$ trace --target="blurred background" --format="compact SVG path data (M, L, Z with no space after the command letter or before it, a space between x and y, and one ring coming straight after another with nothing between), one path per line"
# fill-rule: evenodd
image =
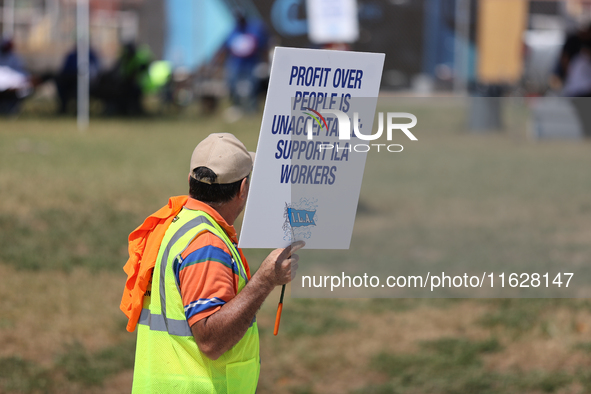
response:
M413 130L419 141L410 143L402 136L405 152L386 157L369 154L355 230L365 238L350 270L371 268L372 252L386 265L413 273L414 267L442 270L457 263L509 270L515 261L542 270L588 266L591 254L591 125L591 0L191 0L0 0L0 371L0 393L130 393L136 336L125 331L126 320L118 308L125 280L128 234L170 197L187 193L187 165L194 146L211 132L232 132L251 150L256 149L273 50L277 45L386 53L378 111L404 110L416 114L420 122ZM285 304L279 337L271 335L278 293L273 293L260 312L262 370L258 393L591 393L591 306L586 298L560 299L319 299L289 298ZM254 271L269 251L249 249L244 252Z
M344 1L266 0L257 2L245 0L217 0L185 2L178 0L6 0L2 0L0 18L2 41L0 84L4 113L17 114L30 109L31 113L74 113L79 77L84 95L79 101L91 100L91 113L99 115L142 115L147 110L143 101L151 99L150 114L162 114L196 105L205 113L213 112L224 98L230 96L234 105L244 96L264 98L274 46L283 46L381 52L386 54L382 85L384 92L403 94L467 94L479 96L583 96L590 91L587 58L589 50L591 6L588 0L438 0Z

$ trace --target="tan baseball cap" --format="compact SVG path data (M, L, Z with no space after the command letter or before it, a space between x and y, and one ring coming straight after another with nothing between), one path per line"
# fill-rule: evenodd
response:
M226 184L236 182L246 177L252 170L255 156L254 152L248 152L243 143L230 133L212 133L197 145L192 154L190 165L190 176L194 177L193 170L198 167L206 167L210 169L217 175L216 184ZM209 179L197 179L198 181L210 184Z

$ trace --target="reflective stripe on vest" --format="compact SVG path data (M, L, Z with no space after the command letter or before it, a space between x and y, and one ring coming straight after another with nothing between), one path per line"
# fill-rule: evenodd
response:
M150 330L159 331L165 331L172 335L183 336L192 336L192 332L186 321L188 320L181 320L167 319L165 324L164 315L158 314L152 315L149 309L142 309L138 324L146 325L150 327ZM256 321L256 314L252 320L249 327L251 327Z
M184 326L178 320L174 322L175 332L170 332L168 321L166 314L166 299L165 276L168 263L169 254L172 247L179 239L191 230L201 224L210 223L204 216L199 216L181 227L173 236L168 243L160 260L160 302L162 314L160 315L154 315L150 314L150 316L155 316L155 321L162 321L170 335L192 336L191 330L185 318ZM190 243L190 242L183 248L183 252Z
M225 243L232 255L238 277L238 294L248 282L240 255L236 247L216 221L204 212L191 210L184 208L166 232L159 253L154 270L151 293L146 294L144 305L138 324L138 344L136 351L133 392L138 393L150 392L175 393L193 392L222 394L255 393L260 367L258 329L255 317L242 339L233 347L216 360L211 360L199 351L185 316L183 304L173 268L175 262L194 239L207 230L215 235Z

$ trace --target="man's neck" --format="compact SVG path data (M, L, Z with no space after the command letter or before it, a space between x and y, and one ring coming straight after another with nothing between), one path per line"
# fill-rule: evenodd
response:
M228 203L211 205L209 205L219 213L229 226L233 226L234 223L240 212L236 213L236 210L231 202Z

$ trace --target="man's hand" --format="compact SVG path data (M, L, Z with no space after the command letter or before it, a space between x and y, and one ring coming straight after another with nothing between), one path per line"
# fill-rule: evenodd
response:
M271 288L288 283L294 278L298 265L299 256L295 252L305 246L305 241L298 241L285 248L274 249L263 262L255 275L261 275L261 279L267 282Z

